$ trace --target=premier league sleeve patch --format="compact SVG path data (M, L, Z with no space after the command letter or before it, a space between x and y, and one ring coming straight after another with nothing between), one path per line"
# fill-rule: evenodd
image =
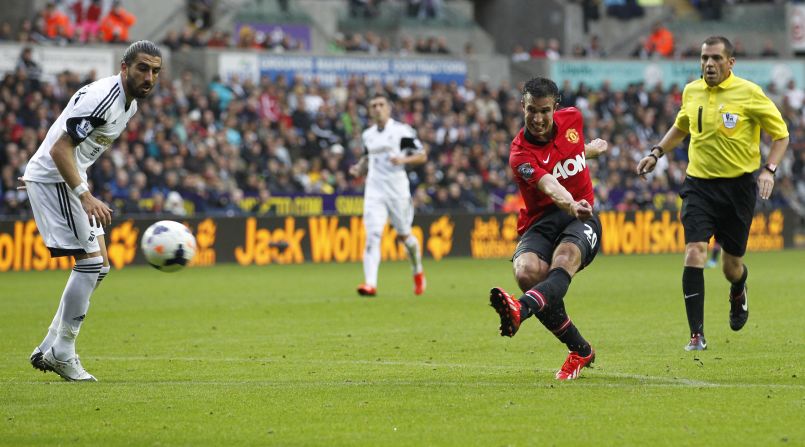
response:
M523 163L517 167L517 170L520 176L525 180L530 180L533 176L534 172L534 168L529 164L531 163Z

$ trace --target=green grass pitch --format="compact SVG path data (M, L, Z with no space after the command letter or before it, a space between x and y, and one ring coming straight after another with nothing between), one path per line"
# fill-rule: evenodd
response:
M77 345L84 364L99 383L65 383L53 374L32 370L27 355L41 339L56 307L68 272L0 273L0 445L185 445L454 446L553 445L755 445L805 445L805 301L803 295L805 251L748 254L751 318L741 333L728 329L728 285L718 269L706 270L706 329L708 352L683 352L688 335L681 289L682 255L600 257L573 280L566 301L569 314L598 353L595 369L585 369L578 381L560 384L552 376L566 356L565 348L532 318L512 340L498 336L496 315L487 302L491 285L514 289L510 262L461 259L425 262L429 288L424 297L413 296L408 263L382 263L378 298L359 298L354 290L363 275L360 264L197 268L170 275L146 268L128 268L112 272L95 295Z

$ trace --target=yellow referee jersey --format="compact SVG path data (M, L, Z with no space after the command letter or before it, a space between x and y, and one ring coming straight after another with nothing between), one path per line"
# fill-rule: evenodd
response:
M760 165L760 155L759 145L761 128L771 136L773 141L788 137L787 127L774 103L766 96L758 85L731 74L719 86L709 87L702 78L686 85L683 93L682 104L674 125L691 136L687 174L697 178L733 178L758 169Z

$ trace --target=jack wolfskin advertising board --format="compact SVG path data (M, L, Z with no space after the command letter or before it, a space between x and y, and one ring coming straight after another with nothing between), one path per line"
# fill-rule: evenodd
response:
M172 218L190 227L196 237L198 248L191 266L208 266L220 263L236 263L242 265L256 265L302 263L356 262L362 259L365 235L361 216L314 216L306 217L286 216L281 217L191 218ZM424 256L438 261L446 257L462 257L507 259L511 256L517 243L516 216L511 214L439 214L416 216L412 232L420 241ZM684 235L676 213L668 212L641 211L637 212L602 212L600 216L603 228L601 248L603 254L644 254L682 252L684 248ZM0 272L37 270L68 269L72 267L72 258L51 258L36 228L35 221L31 220L0 220ZM117 269L130 265L146 265L139 247L141 237L147 227L162 218L136 219L119 218L104 231L111 265ZM748 247L750 251L777 250L794 246L794 214L786 209L755 214ZM383 260L405 260L407 255L404 246L396 241L396 232L387 224L382 237L381 250Z

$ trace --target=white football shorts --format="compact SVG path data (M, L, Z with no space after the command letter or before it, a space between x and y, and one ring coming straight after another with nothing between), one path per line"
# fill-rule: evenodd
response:
M79 200L69 189L66 183L45 183L26 181L26 188L38 230L50 252L52 257L70 256L101 251L97 238L105 233L102 226L95 223L94 217L91 225L88 217Z
M365 198L364 202L363 219L367 234L374 232L382 233L388 218L391 222L392 226L399 235L410 235L411 231L414 214L414 210L413 203L411 198Z

